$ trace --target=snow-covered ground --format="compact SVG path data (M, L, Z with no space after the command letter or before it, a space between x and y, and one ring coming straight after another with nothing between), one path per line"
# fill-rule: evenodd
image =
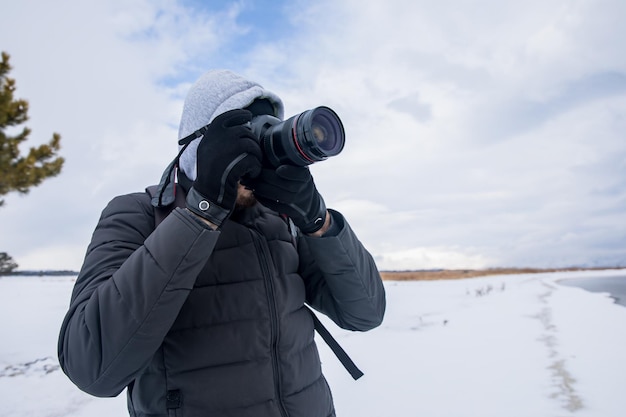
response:
M609 296L557 284L559 278L624 276L624 270L520 275L431 282L386 282L388 306L386 319L380 328L365 334L340 331L331 323L329 328L366 375L354 382L323 342L319 342L326 375L333 390L339 417L439 416L454 417L567 417L616 417L626 415L626 308L616 305ZM54 416L107 417L127 415L124 395L111 399L93 398L75 388L59 369L56 354L57 333L68 303L73 281L71 277L20 278L9 277L0 279L0 417L50 417Z

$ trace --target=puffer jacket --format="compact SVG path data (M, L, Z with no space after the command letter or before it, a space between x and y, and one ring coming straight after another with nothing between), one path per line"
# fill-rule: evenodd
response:
M97 396L115 396L128 386L128 405L131 416L238 417L322 417L335 416L331 393L322 373L317 349L314 342L313 322L305 303L326 314L342 328L363 331L381 324L385 308L385 296L381 280L371 256L362 246L341 214L331 211L332 220L341 227L337 235L318 238L292 235L286 222L276 214L260 205L236 212L218 232L208 229L184 209L177 208L155 228L154 210L146 192L116 197L104 210L95 230L71 298L70 308L62 325L59 340L59 358L62 369L80 389Z

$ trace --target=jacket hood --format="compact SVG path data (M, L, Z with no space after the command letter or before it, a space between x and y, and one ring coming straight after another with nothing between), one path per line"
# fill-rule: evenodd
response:
M284 116L284 107L281 99L275 94L265 89L257 83L246 79L239 75L228 70L211 70L198 79L192 86L185 100L179 130L179 140L208 124L217 116L229 110L245 108L257 99L266 98L272 103L274 110L274 116L282 120ZM197 148L200 140L193 140L181 156L179 162L179 168L192 182L196 177L196 166Z

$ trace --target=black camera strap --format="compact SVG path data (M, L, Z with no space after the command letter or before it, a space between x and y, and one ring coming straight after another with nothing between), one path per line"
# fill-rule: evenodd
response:
M349 356L332 335L321 322L312 309L307 306L313 318L314 324L314 328L333 352L338 359L354 380L358 380L364 374L356 365Z
M158 185L149 193L151 197L151 204L156 208L168 207L174 203L176 193L175 188L176 170L181 156L193 140L200 138L205 134L208 128L208 125L206 125L187 136L179 140L178 144L182 146L179 152L172 162L167 167L164 172Z

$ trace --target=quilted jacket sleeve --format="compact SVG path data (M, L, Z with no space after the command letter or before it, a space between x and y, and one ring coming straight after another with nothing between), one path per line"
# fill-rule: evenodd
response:
M380 275L372 257L358 239L343 216L338 212L330 210L333 222L337 222L340 229L336 236L312 237L300 237L298 243L300 258L300 273L305 281L307 301L312 307L330 317L336 324L345 329L363 331L369 330L380 325L383 319L386 305L385 292Z
M97 396L114 396L120 393L147 364L162 342L194 284L196 278L214 248L219 233L206 228L183 210L177 208L154 230L154 213L146 193L138 193L114 198L104 210L94 232L80 273L75 284L68 312L61 326L58 348L59 359L62 369L81 390Z

